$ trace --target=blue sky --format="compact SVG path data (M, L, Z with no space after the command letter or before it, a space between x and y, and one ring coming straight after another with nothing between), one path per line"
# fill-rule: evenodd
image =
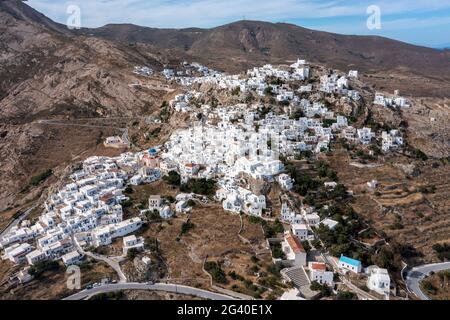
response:
M379 35L411 43L429 46L450 45L450 0L260 0L98 0L82 0L78 1L54 0L29 0L28 4L58 22L65 23L70 15L66 13L69 5L78 5L81 10L81 22L83 27L98 27L110 23L131 23L144 26L170 28L199 27L205 28L212 27L243 19L291 23L313 29L345 34L372 35ZM381 30L369 30L366 23L369 16L366 9L371 5L377 5L381 11Z

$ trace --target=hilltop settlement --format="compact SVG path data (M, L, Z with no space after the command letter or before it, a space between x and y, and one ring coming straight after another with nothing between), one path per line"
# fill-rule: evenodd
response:
M319 160L322 155L332 153L334 144L339 143L364 155L388 154L404 148L403 132L398 128L374 128L356 120L354 111L367 102L377 108L401 109L410 107L410 102L397 91L392 95L378 91L371 102L362 88L358 71L349 69L346 73L312 66L307 61L299 59L292 64L283 66L263 65L238 75L229 75L196 63L183 62L177 67L157 71L145 66L136 66L131 72L141 78L162 77L167 84L177 90L154 123L163 125L166 113L188 119L188 126L174 130L164 142L139 151L131 149L115 157L93 156L86 159L65 179L60 189L50 195L43 205L43 212L35 219L22 221L0 237L2 258L22 267L20 282L32 281L32 273L27 272L49 261L59 261L66 266L82 264L85 257L102 254L99 249L119 243L122 250L122 259L151 252L140 232L149 225L149 217L168 222L178 216L190 216L200 204L214 204L230 215L240 216L267 229L275 226L277 231L266 235L265 243L273 265L277 267L282 290L272 290L268 284L260 285L261 289L251 296L268 298L266 291L273 292L272 298L289 299L326 299L332 297L358 299L389 299L396 296L394 281L387 269L372 264L367 254L368 244L359 238L368 228L344 203L353 193L338 182L335 172ZM135 215L124 214L131 202L130 189L151 184L167 183L178 188L176 196L169 198L164 194L151 194ZM128 148L130 144L118 136L106 138L105 147ZM318 172L321 178L313 180L302 168L307 165ZM377 181L367 181L367 192L377 189ZM221 283L211 269L204 265L216 284ZM224 287L230 292L239 291L232 287ZM219 262L215 263L218 271L221 267ZM309 190L317 190L313 197Z

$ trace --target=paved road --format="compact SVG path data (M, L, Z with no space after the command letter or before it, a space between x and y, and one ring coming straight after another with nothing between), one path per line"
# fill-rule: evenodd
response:
M153 285L137 283L120 283L118 284L111 284L105 285L88 290L84 290L73 295L63 299L64 300L82 300L93 296L101 293L105 293L123 290L143 290L160 291L191 295L211 300L236 300L235 298L222 294L212 292L192 287L184 286L180 285L159 283Z
M450 269L450 262L445 262L447 263L442 263L426 265L416 267L409 271L406 276L406 284L409 291L413 293L417 296L422 300L430 300L430 298L423 293L420 288L420 282L432 272L437 272Z
M120 262L117 259L119 258L111 258L99 255L97 255L91 252L87 252L83 251L84 254L96 260L102 261L109 265L111 268L115 270L118 275L120 280L118 281L121 283L126 283L127 279L120 266Z
M78 252L82 254L82 255L86 255L96 260L102 261L109 265L111 268L115 270L118 275L120 280L118 281L121 283L126 283L127 279L120 266L120 262L123 257L118 257L112 258L100 255L90 252L85 251L72 237L72 241L73 243L76 247Z
M0 238L7 234L12 228L16 226L28 217L29 214L37 207L38 207L38 204L36 204L34 205L23 213L17 218L12 221L0 234Z

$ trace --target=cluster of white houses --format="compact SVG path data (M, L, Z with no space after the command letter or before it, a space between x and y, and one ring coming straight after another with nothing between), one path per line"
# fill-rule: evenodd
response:
M191 64L184 63L184 68L189 68L185 72L181 71L177 72L171 69L165 69L163 73L168 79L174 80L182 86L189 87L195 84L205 84L214 85L218 88L232 90L238 89L242 92L255 91L259 96L263 97L269 94L275 96L277 101L290 102L298 102L299 100L297 93L309 92L313 92L313 84L309 84L303 85L296 91L292 89L289 83L293 81L301 81L309 79L311 74L311 69L307 61L299 59L290 66L274 66L270 64L248 70L245 75L231 75L213 70L195 63ZM360 100L360 95L358 91L350 89L349 80L358 78L358 71L352 69L347 76L336 73L322 76L317 87L318 91L326 93L335 93L356 101ZM200 76L194 76L192 70L193 65L196 71L200 73Z
M287 116L269 114L262 118L258 117L263 105L251 105L243 104L227 107L212 108L207 105L201 106L201 111L208 116L208 121L219 124L208 125L202 129L206 137L212 137L221 142L225 146L232 146L227 155L227 159L223 159L228 165L249 150L244 144L257 140L262 141L261 136L278 136L280 149L277 151L288 156L300 151L313 151L317 153L328 150L330 142L334 137L338 136L350 142L358 142L365 145L370 144L377 135L369 128L355 128L349 125L346 117L338 115L328 109L323 103L313 102L305 98L301 99L288 83L282 84L274 84L268 80L274 78L286 81L303 80L308 78L310 74L310 68L305 60L300 60L286 68L267 65L249 70L245 79L240 75L229 75L207 69L201 76L190 78L189 85L195 83L210 83L222 88L232 90L238 88L242 91L254 90L262 96L268 94L268 87L270 94L274 95L278 101L286 101L290 102L287 112L291 117L301 110L305 116L297 120L293 120ZM358 71L351 70L347 76L333 73L321 77L318 91L329 93L334 92L356 101L360 99L359 92L349 89L349 79L358 78ZM192 97L198 97L201 93L194 91L188 91L178 95L169 104L178 112L188 112L193 110L189 103ZM399 131L383 134L383 152L402 146L403 142ZM197 128L193 128L188 132L183 132L173 136L173 144L189 135L192 137ZM299 87L298 92L313 91L313 85L309 84ZM206 158L215 146L206 141ZM336 120L331 126L324 126L321 119ZM391 100L400 105L405 106L401 97ZM187 153L183 152L189 158L198 148ZM247 140L239 139L244 132ZM194 64L199 70L203 70L201 65ZM174 79L186 79L186 77L174 77ZM205 159L206 165L212 159Z
M134 71L133 71L135 74L148 77L153 75L154 73L153 69L150 68L145 66L135 66Z
M246 76L222 74L196 64L197 71L204 75L197 77L172 76L176 81L185 86L190 86L195 83L215 85L219 88L232 90L239 88L241 92L253 90L261 96L268 94L275 96L278 101L290 101L288 115L300 110L305 115L296 120L284 115L276 115L270 112L260 116L264 106L241 104L233 106L212 108L206 105L201 107L204 121L188 129L175 132L164 146L165 152L161 154L160 169L164 174L174 170L180 174L183 182L193 178L217 179L218 183L215 199L222 202L223 210L235 213L243 213L261 217L267 208L265 195L256 194L238 184L242 173L256 180L275 181L286 191L293 189L294 181L284 170L278 156L292 156L301 151L310 151L318 153L328 150L332 138L339 137L353 143L368 145L376 138L376 134L369 128L355 128L349 125L346 117L335 114L321 103L308 101L299 97L289 84L275 84L274 78L280 79L284 82L309 79L310 69L305 60L299 60L288 68L267 65L249 70ZM291 225L290 230L285 233L281 246L289 266L304 266L309 272L310 280L332 286L334 282L334 274L324 263L307 261L307 253L301 242L315 239L313 229L321 224L331 229L337 228L338 222L328 218L321 221L320 217L313 208L303 207L298 213L288 201L282 201L281 220ZM349 81L358 78L358 71L351 70L347 76L334 73L320 77L318 91L338 94L355 101L360 99L359 91L352 90ZM366 271L368 278L367 286L372 290L388 295L390 287L390 280L386 270L370 266ZM402 146L403 140L399 131L382 132L382 148L385 152ZM170 104L177 112L188 112L193 110L189 104L191 97L199 93L187 91L186 93L176 96ZM338 262L340 270L358 273L363 272L361 262L347 257L341 257ZM153 197L149 201L158 205L149 207L156 210L169 210L158 197ZM298 92L312 92L314 87L311 83L299 87ZM397 98L385 103L406 106L406 101ZM321 119L333 120L326 127ZM329 182L328 187L332 188L336 185Z
M375 95L374 103L375 105L379 105L385 107L403 108L407 108L411 107L409 101L405 98L399 95L399 91L395 91L394 95L392 96L386 96L382 93L378 92Z
M85 160L81 170L75 171L70 177L72 181L50 196L45 204L45 211L32 226L28 222L15 227L0 239L0 245L4 252L3 259L8 259L15 263L22 263L26 262L30 264L49 259L54 260L62 258L65 263L71 263L77 255L77 247L96 247L110 244L113 239L125 236L137 230L142 226L141 218L123 219L122 202L129 199L122 193L127 183L143 181L148 183L161 177L159 170L151 166L149 152L135 153L125 153L116 158L100 157L92 157Z
M290 90L289 86L283 87L266 82L268 78L276 78L285 81L306 80L310 74L310 68L305 60L298 60L297 62L288 67L276 67L269 64L249 70L245 76L241 75L230 75L210 69L197 63L188 64L186 63L182 66L187 70L176 72L171 69L165 69L162 74L168 79L173 80L183 86L191 86L194 84L208 84L215 85L219 88L233 90L239 88L241 92L246 92L252 90L256 91L260 96L264 96L266 88L271 87L273 93L277 95L280 101L285 100L283 97L288 97L285 99L294 99L294 91ZM194 76L195 72L200 74L200 76Z
M259 112L264 106L240 104L226 108L220 107L213 109L205 106L201 109L206 117L206 121L184 130L175 131L164 146L165 152L161 154L160 170L164 173L176 170L182 177L183 181L193 178L199 178L236 177L243 173L257 179L272 181L276 179L285 190L290 190L294 184L291 178L283 173L283 166L279 159L281 155L289 157L303 151L310 151L318 153L328 150L330 142L336 137L340 137L348 141L365 145L370 144L377 135L369 128L356 129L348 124L347 118L343 116L336 116L326 108L318 104L312 105L305 101L303 110L309 117L303 117L296 120L284 115L277 115L270 112L261 117ZM388 134L383 132L383 150L387 151L403 143L399 131L392 131ZM313 117L318 114L332 120L332 125L324 126L320 118Z
M320 79L320 91L326 93L335 93L346 96L357 102L360 98L360 95L358 91L349 89L349 80L345 75L340 76L336 73L334 73L330 75L323 75Z
M233 106L212 108L208 106L202 106L203 121L187 129L175 131L163 147L136 153L125 153L117 157L92 157L85 160L81 168L70 175L71 181L49 197L45 204L45 211L33 225L26 223L12 229L0 239L0 246L4 252L2 257L18 264L25 263L32 265L39 261L60 259L67 264L77 263L81 256L77 249L110 245L115 238L123 238L123 254L132 249L143 249L143 239L133 235L143 224L139 217L123 220L122 202L129 200L123 193L127 185L137 185L151 183L172 172L180 174L183 183L191 179L216 179L218 186L214 199L221 202L224 210L235 213L243 213L261 217L267 208L266 196L255 193L239 185L240 176L245 175L254 179L278 183L283 190L288 191L293 188L295 182L285 171L279 156L291 157L300 152L307 151L318 153L328 150L330 142L338 136L348 141L368 145L376 137L370 128L357 129L349 125L346 117L335 114L322 104L299 98L289 85L268 84L267 79L273 77L287 81L308 79L311 70L305 60L299 60L287 68L278 68L268 65L248 71L246 79L217 72L195 63L185 65L187 72L177 72L171 69L165 69L162 74L168 79L174 79L185 85L196 83L212 83L222 88L246 90L256 90L260 95L265 95L269 86L279 101L292 101L288 111L292 114L300 109L305 115L294 120L286 115L277 115L271 112L263 112L265 106L241 104ZM302 207L299 213L286 200L281 207L281 221L291 224L291 230L283 236L282 249L291 265L308 267L311 280L333 285L333 272L328 271L325 264L315 262L307 264L306 251L300 242L315 239L311 229L322 224L333 230L339 222L328 219L321 221L319 215L311 208ZM188 201L196 196L191 194L179 194L176 199L175 211L161 196L151 196L144 212L155 211L164 219L168 219L176 213L190 212ZM359 93L349 89L348 78L358 78L358 71L350 71L348 77L335 74L323 76L320 80L320 91L339 93L355 100L359 100ZM383 269L371 268L369 274L368 287L379 292L389 292L389 277ZM190 99L200 96L198 92L189 91L175 97L169 104L178 112L191 112ZM387 151L400 147L404 142L399 131L382 132L382 150ZM338 263L341 269L359 273L362 267L359 262L342 256ZM154 71L145 67L135 67L135 73L150 76ZM123 143L117 136L106 139L105 145L113 145ZM384 99L384 104L407 105L399 97L391 101ZM300 88L300 92L311 91L313 86L309 84ZM190 77L194 72L201 73L200 77ZM379 94L376 99L381 105L382 100ZM323 119L332 120L325 125Z
M401 133L397 130L392 130L388 132L384 131L382 133L382 150L385 152L389 152L387 151L398 149L402 147L404 143L403 137L402 137Z

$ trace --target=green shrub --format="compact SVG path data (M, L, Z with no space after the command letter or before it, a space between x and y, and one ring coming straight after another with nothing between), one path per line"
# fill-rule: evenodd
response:
M36 278L40 278L45 272L50 271L56 271L60 270L60 266L58 262L56 261L52 261L48 260L46 261L42 261L38 262L31 266L29 270L29 274Z
M137 255L139 254L139 250L135 248L132 248L127 251L127 258L131 260L134 260Z
M53 174L53 170L51 169L49 169L37 175L32 177L30 183L33 186L37 186L46 180Z
M195 228L195 225L193 223L189 222L186 222L182 224L181 229L180 235L182 236L183 235L187 234L191 229Z
M227 278L225 273L219 265L218 263L214 262L206 262L204 267L207 272L212 276L214 282L216 282L222 284L227 284L228 282Z
M163 179L164 180L169 184L173 186L179 186L181 183L181 179L180 175L176 172L175 171L171 171L167 174L169 175L164 176Z
M357 295L355 293L347 291L339 291L337 295L337 300L357 300Z
M214 180L210 180L202 178L203 179L191 179L185 184L181 185L180 189L182 192L200 194L209 196L214 195L216 182Z

